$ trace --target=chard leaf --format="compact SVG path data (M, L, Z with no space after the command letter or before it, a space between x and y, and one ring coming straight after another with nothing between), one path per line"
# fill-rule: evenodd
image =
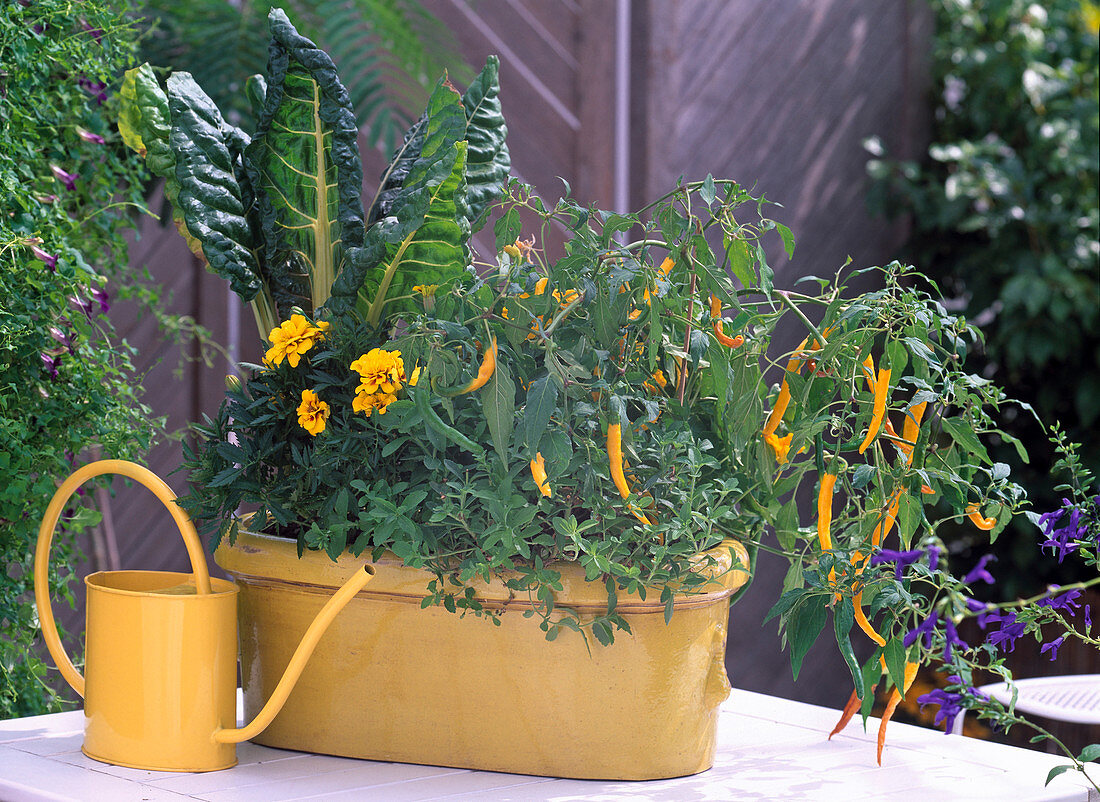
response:
M489 206L503 195L510 169L510 156L506 142L507 129L499 100L499 58L490 56L481 72L466 90L463 101L467 121L465 138L469 144L467 159L467 218L472 228L476 230Z
M460 137L468 142L467 165L466 217L471 227L477 229L487 208L503 194L510 170L510 157L506 142L507 129L499 101L499 59L495 56L490 56L481 72L470 85L461 100L466 123ZM422 155L430 109L405 132L402 145L395 153L388 168L383 174L378 195L368 211L368 226L392 214L396 201L413 166Z
M357 146L357 126L348 93L338 78L331 58L295 30L281 9L272 9L269 15L272 37L263 103L255 135L245 153L245 164L255 196L262 228L264 260L273 277L272 293L283 308L296 305L308 310L319 308L329 297L335 277L358 257L357 249L362 246L361 169ZM261 84L254 82L250 90L258 101L261 91Z
M169 142L171 123L167 98L148 63L126 71L119 93L120 102L118 127L124 143L144 158L151 172L165 181L165 196L172 206L174 223L185 239L191 251L201 258L202 250L200 243L188 231L178 206L179 182L175 176L176 158Z
M416 309L413 287L419 284L439 284L438 293L444 293L467 276L469 227L466 216L466 165L467 143L461 139L465 128L465 117L459 94L444 78L437 86L429 101L420 155L409 168L402 187L393 197L391 213L374 224L368 232L362 259L334 289L334 309L342 309L349 293L358 291L356 304L367 323L377 326L382 318L383 308L390 304L388 312Z
M236 179L230 142L239 146L242 135L225 124L218 109L187 72L178 72L170 76L167 83L167 100L171 123L169 145L175 156L175 175L178 182L177 207L191 236L197 240L212 271L230 281L232 289L246 301L251 301L263 287L258 261L253 251L254 242L242 199L241 189Z

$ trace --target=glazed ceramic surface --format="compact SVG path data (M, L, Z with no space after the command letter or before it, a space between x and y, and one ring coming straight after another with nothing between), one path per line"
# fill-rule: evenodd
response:
M437 607L420 608L431 574L407 567L390 554L373 564L376 578L346 608L324 637L281 712L256 741L270 746L371 759L577 778L644 779L694 774L712 766L718 706L730 692L723 664L729 596L748 580L745 570L730 570L735 554L741 566L749 564L743 546L729 540L710 552L715 561L699 570L712 579L700 593L677 595L671 622L666 625L659 592L648 594L648 601L621 594L616 610L627 618L633 634L617 632L614 644L607 648L566 629L548 643L536 617L524 618L527 603L511 597L501 581L474 586L483 603L505 607L500 626L472 615L461 617ZM318 552L298 557L294 541L243 532L232 547L223 543L214 558L240 585L239 630L246 715L254 716L275 685L302 634L322 603L362 562L346 555L337 564ZM587 583L579 565L561 563L563 590L556 595L556 606L570 608L585 618L607 609L603 583Z

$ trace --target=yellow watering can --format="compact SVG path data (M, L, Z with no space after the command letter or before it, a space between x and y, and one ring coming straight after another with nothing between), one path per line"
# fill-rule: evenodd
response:
M35 595L39 618L50 654L67 682L84 698L85 734L82 752L99 761L136 768L172 771L210 771L236 765L236 743L252 738L266 728L282 707L321 636L345 604L374 576L370 564L354 574L327 602L302 638L273 694L252 723L236 729L237 584L210 576L198 535L167 484L144 467L122 460L101 460L80 468L61 485L51 500L39 531L35 559ZM75 668L60 642L50 604L48 580L49 553L54 529L69 497L84 481L102 474L120 474L145 485L169 510L185 541L194 574L153 571L110 571L87 576L85 677Z

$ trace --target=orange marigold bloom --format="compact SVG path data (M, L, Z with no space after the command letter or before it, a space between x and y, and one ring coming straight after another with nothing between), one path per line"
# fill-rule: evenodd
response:
M302 391L301 402L297 409L299 425L307 431L311 436L315 436L324 430L330 414L330 406L325 402L320 400L314 391L306 389Z

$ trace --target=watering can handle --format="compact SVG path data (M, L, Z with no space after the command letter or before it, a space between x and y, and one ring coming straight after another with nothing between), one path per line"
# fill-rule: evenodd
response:
M67 655L58 635L50 601L48 575L50 549L54 530L69 498L87 479L106 474L123 475L147 487L167 507L178 527L186 545L199 593L211 593L209 573L200 539L189 517L177 504L174 492L164 481L143 466L125 460L100 460L81 467L62 483L49 503L38 533L34 569L35 600L44 638L49 651L64 678L80 696L84 696L84 679Z

